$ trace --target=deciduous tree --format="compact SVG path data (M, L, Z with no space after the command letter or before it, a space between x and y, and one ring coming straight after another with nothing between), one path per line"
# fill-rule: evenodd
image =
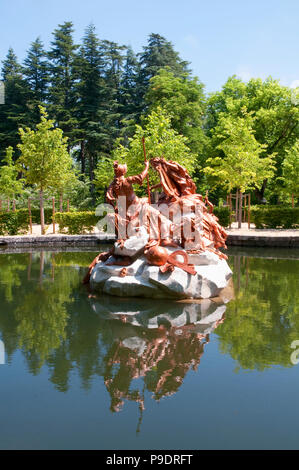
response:
M22 143L18 144L21 154L18 162L19 166L22 170L27 184L34 185L38 188L40 197L41 227L41 233L45 234L44 215L44 191L49 188L53 189L58 188L64 183L68 173L72 171L72 160L68 153L67 146L67 137L64 137L61 129L54 127L54 120L47 120L48 116L44 108L40 106L41 118L41 122L36 126L36 130L27 128L19 130Z

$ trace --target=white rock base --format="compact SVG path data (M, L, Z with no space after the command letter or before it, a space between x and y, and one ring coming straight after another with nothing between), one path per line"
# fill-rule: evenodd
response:
M219 296L222 290L226 288L233 273L225 260L219 259L216 255L212 257L210 252L205 252L196 256L196 275L189 274L177 267L174 268L173 272L161 273L159 267L155 266L149 265L143 256L134 261L131 265L126 267L128 274L124 277L120 277L120 272L124 267L115 265L107 266L111 258L107 261L98 263L92 271L90 279L91 288L98 291L112 296L123 297L132 297L182 299L206 299ZM195 256L192 262L195 263Z
M156 329L162 326L179 329L186 325L193 325L193 331L200 333L204 335L212 332L219 321L222 319L226 309L226 303L220 300L216 302L209 299L187 303L183 301L181 302L143 299L124 299L120 304L120 301L110 296L102 296L97 300L91 299L92 307L95 313L108 320L125 319L126 328L130 325L147 329ZM181 334L178 329L176 334Z

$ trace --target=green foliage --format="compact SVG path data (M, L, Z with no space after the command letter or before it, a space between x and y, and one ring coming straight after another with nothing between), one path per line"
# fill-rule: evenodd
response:
M65 22L57 26L59 27L53 31L53 40L51 44L51 49L48 54L50 61L49 67L50 77L50 84L48 92L49 98L49 108L50 114L55 120L59 127L69 139L69 142L73 143L75 139L76 133L77 122L75 110L76 110L75 78L74 69L74 63L78 46L74 44L72 36L73 32L73 26L72 22Z
M297 105L298 99L294 99L294 90L280 84L278 80L275 80L270 77L264 81L260 79L252 79L245 83L234 76L228 79L220 92L213 93L208 100L205 129L211 138L214 129L218 126L220 120L225 116L233 118L242 118L244 113L244 109L253 116L252 129L256 140L262 147L261 157L267 157L271 155L275 157L276 176L281 176L281 164L285 155L286 150L290 148L299 135L299 128L298 123L299 109ZM266 178L256 191L256 193L260 200L263 198L265 189L267 184ZM213 145L208 152L213 155ZM272 190L278 190L277 183Z
M299 228L299 207L294 208L290 207L278 206L251 206L251 219L252 221L258 229L267 228L283 228L287 229L294 228Z
M205 110L205 103L204 88L203 84L199 82L197 78L191 78L186 74L180 77L174 75L169 68L162 68L155 76L151 78L148 90L145 99L149 106L149 111L154 110L161 106L171 118L171 126L179 133L188 138L187 142L188 146L194 154L199 154L202 156L205 143L205 138L203 130L203 122Z
M184 75L188 70L188 62L182 60L177 52L173 49L173 45L162 36L152 33L149 37L147 45L143 48L143 52L140 56L141 71L140 74L140 85L147 88L150 79L158 73L161 68L167 67L177 76Z
M36 208L32 208L31 211L32 223L35 224L39 224L41 223L40 214L40 210ZM49 225L50 224L52 223L52 216L53 212L52 208L49 207L44 209L44 211L45 223ZM25 216L29 225L29 212L27 208L21 208L23 209L19 209L15 212L17 212L25 218Z
M29 213L27 208L22 208L15 211L5 212L7 211L0 211L0 234L3 235L7 234L10 235L15 235L25 233L27 233L29 229ZM40 214L40 210L36 208L31 208L32 224L41 224ZM45 223L48 225L52 223L52 208L45 208L44 211L45 219Z
M84 212L67 212L61 213L57 212L55 215L55 222L59 224L59 228L62 233L66 231L70 234L83 234L88 232L92 232L94 228L99 220L99 216L98 218L93 211L86 211Z
M6 156L4 157L5 165L0 167L0 194L5 197L9 198L13 198L17 195L20 195L23 190L24 179L18 179L18 171L17 167L13 164L13 148L9 146L6 150Z
M26 184L35 185L41 190L48 188L57 188L61 186L69 176L66 174L72 171L72 161L67 150L67 138L63 136L62 130L58 128L54 128L54 120L47 120L47 114L44 108L40 106L41 117L41 121L36 127L36 131L29 128L24 129L20 128L21 143L17 145L22 153L18 161L19 167L25 174Z
M217 218L218 216L219 222L219 224L224 227L228 227L230 222L230 211L228 207L227 207L221 206L223 207L214 207L213 213L214 213Z
M262 371L275 365L286 367L292 367L290 359L292 341L298 339L299 319L298 286L298 275L299 261L287 259L266 259L258 257L250 257L235 255L230 260L230 265L234 273L236 298L227 304L227 309L225 315L225 320L215 331L219 339L221 352L230 355L237 363L236 372L239 368Z
M236 188L243 192L261 184L267 178L271 177L273 174L272 156L260 158L265 146L258 143L254 135L253 127L254 118L243 109L243 117L236 117L222 113L212 135L212 143L217 153L215 157L207 159L207 164L212 166L204 167L204 173L212 177L215 185L225 184L229 192Z
M283 192L290 196L294 195L295 196L299 196L299 139L297 139L295 143L287 152L282 164L282 178L284 185Z
M0 235L16 235L22 233L28 233L29 220L28 215L25 211L19 210L15 210L17 211L12 211L8 212L0 211Z
M143 126L137 125L134 137L129 139L129 147L124 147L120 142L113 153L113 159L118 161L127 163L129 174L138 174L142 172L144 168L144 158L142 142L143 135L145 140L147 159L155 157L163 157L167 160L175 160L186 168L191 175L194 170L195 156L187 146L187 138L178 134L171 126L171 119L162 108L158 107L144 121ZM95 183L100 190L109 185L113 178L113 172L112 159L105 159L100 162L95 173ZM149 174L150 184L157 183L157 175L153 170L149 170Z
M2 77L4 82L5 92L5 103L0 105L0 154L3 155L5 149L10 146L15 147L19 140L18 127L24 125L28 125L28 120L30 123L30 111L28 107L28 103L30 92L27 84L22 75L22 69L12 48L10 48L6 58L3 62L2 73Z

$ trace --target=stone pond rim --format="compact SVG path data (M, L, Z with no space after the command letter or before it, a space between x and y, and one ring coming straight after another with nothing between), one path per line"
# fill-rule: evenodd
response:
M0 237L0 246L7 247L7 246L24 247L63 246L96 246L100 244L109 244L114 243L116 237L108 237L105 235L90 234L82 235L72 235L59 234L55 235L33 236L22 235L8 236ZM229 233L226 242L228 246L268 247L274 247L299 248L299 229L298 234L292 235L285 231L278 231L273 235L262 233L255 233L243 235L234 233Z

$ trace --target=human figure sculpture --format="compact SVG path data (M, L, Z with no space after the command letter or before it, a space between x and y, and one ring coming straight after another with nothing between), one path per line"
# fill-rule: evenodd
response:
M139 200L133 189L133 184L137 184L142 185L142 184L148 173L149 165L148 161L145 162L145 169L139 175L124 177L127 172L127 164L119 164L118 161L114 161L113 168L114 166L114 178L112 182L109 186L106 195L106 202L114 206L115 208L117 199L121 196L125 196L126 198L127 208L132 204L136 204Z
M148 161L145 162L145 169L140 174L132 176L126 177L127 169L127 164L119 164L118 161L114 161L113 168L114 166L114 178L112 182L109 186L106 195L106 202L112 205L115 210L115 224L117 235L117 239L123 244L123 235L130 221L137 217L141 208L141 203L145 201L138 198L134 191L133 184L139 184L141 186L148 173L149 165ZM122 199L122 203L125 199L125 214L121 214L117 202ZM132 206L134 206L135 211L132 211Z
M127 231L120 236L120 224L127 229L130 223L137 232L142 227L149 235L142 254L149 265L158 266L161 274L173 272L175 268L179 268L191 275L196 276L197 272L194 265L189 262L189 254L194 255L210 251L217 255L219 259L227 259L226 255L218 249L222 247L226 248L225 241L228 235L218 222L218 218L213 213L213 206L206 195L205 199L197 193L195 184L185 168L176 162L158 158L152 158L150 162L153 169L157 171L160 177L160 182L151 188L162 187L162 192L155 208L147 198L139 199L133 190L133 184L142 184L148 173L149 167L149 162L145 161L145 169L138 175L126 177L127 166L114 161L114 179L107 190L106 201L114 206L117 238L117 251L113 249L103 256L99 255L90 266L84 282L88 282L92 270L98 262L105 262L107 266L111 265L128 267L134 260L123 249L126 238L131 238ZM119 214L118 200L121 196L125 200L125 214ZM125 277L128 271L126 268L119 271L119 277Z

